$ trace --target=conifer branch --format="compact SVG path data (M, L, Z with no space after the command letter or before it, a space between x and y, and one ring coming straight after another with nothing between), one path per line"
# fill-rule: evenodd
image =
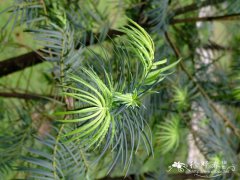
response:
M179 63L181 68L186 74L189 78L195 85L199 91L208 102L210 106L221 119L225 122L226 126L228 126L232 129L236 136L240 137L240 130L224 115L215 105L212 101L211 99L205 91L204 89L195 79L189 72L186 68L183 62L184 61L180 61L180 63ZM166 39L173 50L175 54L176 57L179 58L181 57L180 51L178 49L173 43L170 38L167 32L165 32L165 35Z
M28 67L36 65L41 63L44 62L40 55L36 52L33 51L20 56L11 58L0 62L0 77L6 76L7 75L24 69ZM171 21L170 19L170 24L174 24L188 22L206 21L219 20L233 20L238 19L240 14L233 14L220 16L206 17L187 18L183 19L174 19L175 16L182 14L199 9L199 8L204 7L209 5L213 5L224 2L224 0L214 0L212 1L204 1L200 3L196 3L179 8L175 10L174 11L174 16ZM112 29L110 29L107 36L111 38L117 35L121 35L123 34L119 31ZM143 2L140 7L140 14L138 18L138 22L142 21L141 20L142 13L146 4L147 3ZM91 34L89 31L89 35L86 39L86 46L90 45L91 38ZM140 25L144 27L147 26L148 22L144 22L144 23ZM77 49L82 45L78 44L75 49ZM94 41L93 43L98 43L97 38ZM100 35L96 34L95 37L99 36Z
M39 53L36 53L41 49L34 51L22 55L4 60L0 62L0 70L1 68L0 74L0 78L2 77L18 71L25 69L25 68L40 64L41 63L45 62ZM122 35L122 32L112 29L108 31L108 37L111 38L117 35ZM89 36L86 41L86 46L90 45L91 37L90 38L91 33L89 33ZM81 45L82 44L78 44L76 47L77 50ZM98 43L97 37L93 43ZM100 36L98 34L94 36L96 37Z

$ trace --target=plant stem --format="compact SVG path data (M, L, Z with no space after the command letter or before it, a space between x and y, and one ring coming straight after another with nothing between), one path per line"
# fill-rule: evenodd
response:
M173 18L170 22L170 24L185 23L193 23L201 21L201 22L212 21L220 21L218 20L224 21L222 20L226 21L229 20L227 21L239 20L240 18L240 13L235 13L237 14L231 14L219 16L215 16L201 17L185 18Z
M26 93L10 92L0 92L0 96L6 98L15 98L27 100L51 100L55 99L56 101L56 99L60 100L62 98L60 97L56 97L49 95L43 95L30 93Z

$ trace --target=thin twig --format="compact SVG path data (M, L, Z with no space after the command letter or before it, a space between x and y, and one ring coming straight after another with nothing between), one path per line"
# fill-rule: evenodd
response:
M57 97L49 95L42 95L30 93L26 93L12 92L0 92L0 96L6 98L15 98L27 100L59 100L63 99L61 97Z
M204 0L206 1L202 1L188 5L183 7L178 8L174 10L173 9L173 13L175 16L183 14L197 10L207 6L209 6L222 3L226 1L227 0Z
M219 16L215 16L201 17L185 18L173 18L170 22L170 24L185 23L193 23L197 22L214 21L227 21L240 20L240 13L235 13L237 14L231 14Z

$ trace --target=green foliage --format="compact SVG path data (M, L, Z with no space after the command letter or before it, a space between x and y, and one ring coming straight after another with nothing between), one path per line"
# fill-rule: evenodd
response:
M76 114L80 116L75 119L58 120L59 122L68 123L82 123L83 125L73 131L67 133L63 136L71 136L77 134L77 136L73 136L69 141L77 140L82 141L81 138L85 139L91 135L93 131L95 135L90 141L82 142L83 144L87 143L90 147L97 142L99 146L100 142L101 143L108 131L108 129L111 123L112 117L109 110L111 109L112 103L112 97L111 93L104 83L103 83L95 73L87 70L87 69L82 68L83 72L90 78L97 87L93 86L86 81L77 76L73 75L69 76L70 79L85 86L91 90L91 94L89 91L79 89L75 87L69 86L64 87L77 92L73 93L67 92L62 93L66 96L70 97L83 102L87 105L78 110L74 110L65 112L59 112L55 114L62 115Z
M240 100L240 87L238 86L236 87L235 87L233 91L233 95L234 95L236 99ZM236 76L235 81L239 82L240 78L238 72L235 76L235 78Z
M32 0L28 1L24 0L19 0L21 1L16 1L12 3L12 5L2 11L1 13L10 12L11 12L11 14L8 19L6 23L2 26L2 31L9 26L11 26L11 29L9 33L12 33L13 29L20 24L26 24L29 26L33 23L37 21L40 21L46 18L40 15L41 10L42 12L43 7L39 0Z
M6 120L12 125L6 128L7 131L1 131L0 136L0 156L1 160L0 165L0 175L2 178L7 177L7 174L12 171L17 164L15 163L20 159L21 155L27 154L26 153L25 147L32 143L30 138L32 133L34 133L33 129L32 125L33 126L31 118L28 113L24 110L17 110L18 118L14 117L9 113L11 112L6 112L4 117L1 117L1 122L5 122L3 121ZM18 164L21 165L22 163Z
M80 142L82 146L86 146L89 148L92 146L98 147L104 143L109 147L116 147L117 151L121 151L125 162L124 169L128 169L130 165L134 150L137 152L141 137L148 142L146 148L148 151L148 147L152 152L151 138L147 137L144 127L146 123L142 116L140 111L141 107L141 98L145 94L147 94L150 88L145 86L151 86L155 85L167 75L161 73L173 67L177 63L174 63L165 67L160 67L161 64L165 64L167 61L165 60L153 62L154 56L154 45L150 37L145 30L131 20L129 21L135 26L128 26L128 28L122 28L121 31L128 35L123 39L115 43L124 43L124 52L129 55L121 54L121 49L117 49L116 52L117 57L121 57L121 59L117 59L121 64L121 69L128 64L123 59L137 56L137 65L140 62L144 73L137 79L135 79L136 83L130 82L129 85L127 79L133 71L131 63L122 78L126 80L117 79L121 84L115 83L114 77L108 73L103 65L103 71L105 74L105 83L93 69L86 67L79 68L78 73L74 75L68 75L70 85L64 87L65 92L62 93L67 97L82 103L78 108L75 104L76 110L72 110L64 112L58 112L57 115L72 115L72 117L57 121L64 123L77 124L77 128L65 134L64 136L71 137L66 141L71 142L76 140ZM131 138L128 146L132 149L129 156L125 156L128 150L123 147L129 142L124 136L129 134ZM129 132L125 132L120 140L123 129L127 129ZM131 86L131 89L125 89L124 84L127 87ZM101 63L107 61L107 59L102 59ZM118 158L118 152L116 155L116 161ZM107 136L107 141L105 140L105 136ZM141 72L134 72L138 74ZM138 137L137 143L135 142ZM128 163L126 167L126 162Z
M209 120L205 118L201 119L198 123L200 124L199 129L194 131L199 139L198 140L199 146L201 150L205 155L206 159L214 159L212 158L217 157L221 156L222 159L228 159L228 163L232 163L235 164L237 160L234 156L234 150L235 152L238 147L237 146L239 140L236 136L232 137L231 134L228 134L224 124L215 116L209 112L209 106L204 103L205 102L201 100L199 103L201 107L205 112L207 117L211 119L209 122ZM236 123L234 118L232 116L231 121L234 123ZM222 134L226 134L223 137ZM232 112L228 112L229 114ZM204 143L207 142L209 143Z
M120 178L130 175L137 179L166 179L179 177L166 169L171 163L182 161L203 161L190 156L197 149L206 161L219 163L225 160L229 163L238 164L239 158L239 139L240 135L239 120L239 102L240 98L239 77L239 39L238 30L239 2L232 0L187 1L151 0L145 2L138 0L114 0L110 3L104 0L13 0L6 3L0 0L1 16L0 44L2 52L0 58L15 56L27 51L32 51L28 55L0 63L4 75L5 70L18 73L0 79L0 114L1 125L0 132L0 177L4 179L104 179L109 176ZM35 63L42 63L48 70L38 70ZM223 175L221 179L239 177L237 173L227 177ZM219 176L218 172L212 172L206 176ZM32 67L23 72L22 70L33 63ZM42 81L43 77L47 79L47 83ZM4 9L8 4L12 4L8 8Z
M160 151L164 154L172 150L176 150L176 149L179 145L181 135L180 118L176 115L172 115L168 120L158 125L158 129L156 135L157 140L158 144L160 147Z
M37 143L45 148L44 152L40 149L28 148L28 156L23 156L21 159L26 163L25 167L19 167L18 170L28 173L28 178L33 179L76 179L84 176L86 172L87 164L84 160L85 153L75 144L69 143L68 145L64 145L60 139L59 135L60 136L63 130L63 126L59 128L52 128L57 132L52 135L48 134L45 139L37 139Z
M187 87L181 88L183 89L176 87L174 87L174 91L173 100L177 105L179 109L183 109L188 107L188 93L189 95Z

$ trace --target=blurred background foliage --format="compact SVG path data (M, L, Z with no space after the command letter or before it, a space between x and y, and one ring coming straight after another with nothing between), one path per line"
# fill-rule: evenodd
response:
M204 179L193 174L179 171L175 169L168 172L169 167L175 162L182 162L186 164L193 162L226 162L225 166L235 165L235 172L221 174L211 179L239 179L240 128L239 124L240 116L239 112L240 102L240 53L239 44L240 36L239 32L240 24L240 0L58 0L0 0L0 25L1 29L0 40L0 99L0 179L122 179L125 175L127 179ZM93 165L92 164L103 150L101 149L87 150L77 143L64 144L64 139L60 139L61 133L66 133L77 127L68 126L64 128L57 122L56 111L62 111L67 108L71 109L73 98L64 99L58 84L66 85L62 81L68 83L67 74L73 70L78 72L81 66L96 67L99 77L105 76L96 57L107 57L105 63L113 68L112 76L116 79L120 76L118 72L122 70L119 66L122 62L113 60L126 56L116 55L119 50L115 42L125 35L118 29L126 26L128 22L127 17L136 22L148 32L155 45L154 61L168 59L168 65L181 59L165 79L151 89L149 95L144 99L142 111L143 116L151 130L154 156L146 152L143 141L137 150L133 155L131 165L128 171L123 171L122 165L118 159L108 175L109 165L115 160L110 149ZM211 177L217 174L213 170L211 174L202 174ZM19 58L29 52L28 58ZM35 26L38 18L42 18L39 24ZM127 140L132 139L132 133ZM41 58L35 54L42 54ZM66 44L58 44L62 41ZM132 82L136 79L130 78Z

